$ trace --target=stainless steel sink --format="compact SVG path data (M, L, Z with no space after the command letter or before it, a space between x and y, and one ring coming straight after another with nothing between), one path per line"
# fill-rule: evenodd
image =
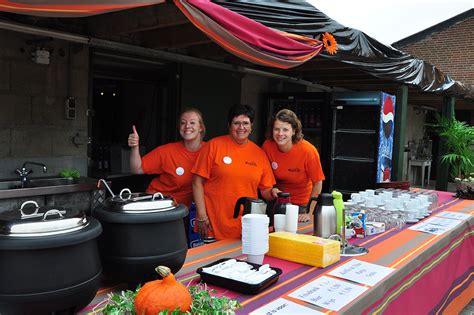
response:
M28 188L43 187L54 186L65 185L69 185L77 183L78 179L67 178L54 177L50 178L32 178L26 183L25 187L21 187L21 182L13 180L14 181L0 181L0 190L7 189L17 189Z
M4 182L0 182L0 190L13 189L20 187L21 187L20 181L2 181Z
M69 185L77 183L78 181L77 179L69 178L60 178L54 177L56 178L50 178L34 179L30 179L26 187L41 187L52 186L65 185Z
M45 177L41 178L31 178L25 187L21 187L21 183L20 180L8 180L0 181L0 199L35 196L40 195L58 194L65 193L83 191L88 191L96 189L97 185L97 180L91 178L83 177L76 179L56 177Z

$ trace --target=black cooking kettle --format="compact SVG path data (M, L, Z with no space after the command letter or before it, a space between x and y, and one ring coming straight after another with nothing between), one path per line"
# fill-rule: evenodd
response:
M235 205L234 212L234 218L238 218L240 211L240 210L243 205L243 215L250 214L265 214L266 216L267 204L262 200L249 197L240 197L237 201Z

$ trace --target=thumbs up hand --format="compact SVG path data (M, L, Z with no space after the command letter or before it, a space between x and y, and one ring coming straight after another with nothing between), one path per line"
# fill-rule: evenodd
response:
M130 135L129 133L128 142L129 147L134 148L132 147L137 147L139 144L139 136L136 129L135 125L133 125L132 128L132 132Z

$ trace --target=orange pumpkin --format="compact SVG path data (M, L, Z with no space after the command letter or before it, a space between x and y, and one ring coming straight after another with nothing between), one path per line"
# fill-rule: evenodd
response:
M164 279L147 282L144 286L140 288L135 298L134 303L135 311L137 315L155 315L162 311L167 310L170 312L179 307L182 312L189 311L192 302L192 298L186 287L177 281L169 268L164 266L159 266L154 270Z

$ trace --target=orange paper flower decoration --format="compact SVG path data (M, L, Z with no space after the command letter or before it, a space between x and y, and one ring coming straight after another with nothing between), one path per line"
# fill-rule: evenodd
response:
M338 48L337 47L337 43L333 35L332 35L327 32L325 32L322 36L322 40L324 48L327 53L332 55L336 54Z

